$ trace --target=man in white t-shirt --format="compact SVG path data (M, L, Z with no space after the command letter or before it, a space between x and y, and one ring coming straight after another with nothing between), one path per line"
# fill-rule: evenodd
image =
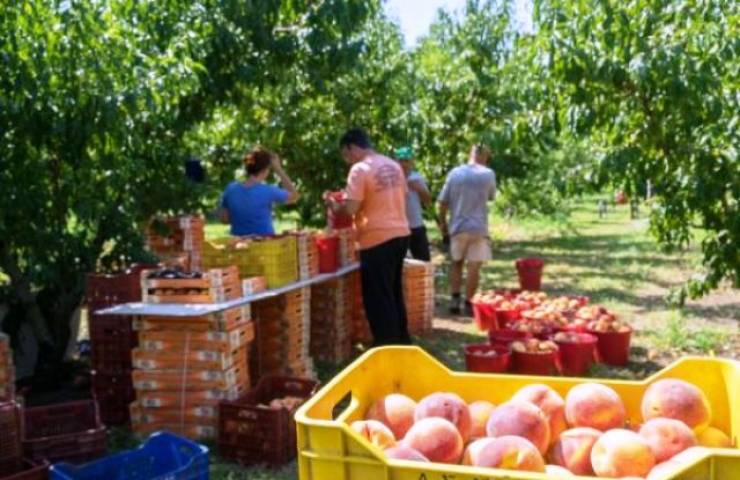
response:
M448 175L438 198L439 208L439 223L443 235L450 237L450 254L452 261L450 284L452 297L450 308L450 313L459 314L461 310L461 289L464 264L467 260L467 273L465 297L465 305L468 314L472 310L470 302L478 287L480 271L482 263L491 259L491 249L488 228L488 201L495 199L496 187L495 173L487 165L491 156L490 149L483 145L476 145L472 147L468 163L454 168ZM450 215L450 223L447 222L448 211Z
M409 241L409 250L413 258L427 262L431 260L429 243L423 219L423 207L430 205L433 199L425 180L420 173L414 170L414 155L411 147L402 147L396 150L396 158L403 170L407 180L406 211L411 233Z

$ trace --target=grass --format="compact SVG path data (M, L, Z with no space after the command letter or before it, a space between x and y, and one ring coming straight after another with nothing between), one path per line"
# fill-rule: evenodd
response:
M645 332L652 340L657 347L670 349L676 351L695 351L704 354L712 354L726 342L728 337L727 333L718 329L703 327L692 329L683 314L679 311L675 311L663 329L655 331L650 329Z
M483 268L481 288L514 287L518 285L513 263L518 257L541 256L546 262L542 287L550 293L576 293L591 296L592 302L606 305L636 327L630 364L625 369L597 365L590 372L591 376L606 378L643 378L679 356L689 353L740 357L740 292L728 289L721 290L699 301L690 302L679 311L664 303L664 299L671 289L678 286L692 273L699 261L697 250L668 254L661 251L649 235L647 219L630 220L627 206L610 210L604 219L597 218L596 199L587 199L575 204L570 216L553 219L522 219L504 220L497 216L490 218L494 259ZM434 258L438 266L438 310L433 333L416 341L452 369L463 369L462 344L484 340L468 318L446 316L447 262L439 252ZM297 478L295 462L277 470L258 467L240 468L212 456L211 478L218 480L293 480ZM344 365L318 365L321 380L326 381L338 372ZM223 225L208 225L208 237L228 235L228 229ZM295 220L288 219L277 223L276 229L295 228ZM429 224L428 229L433 242L439 242L439 232Z

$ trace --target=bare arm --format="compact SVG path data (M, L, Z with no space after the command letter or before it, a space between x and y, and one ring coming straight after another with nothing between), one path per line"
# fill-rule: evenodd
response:
M285 204L293 204L299 199L299 194L294 184L283 168L281 160L277 155L273 155L271 165L275 174L279 177L281 185L289 194Z
M427 188L422 181L416 180L408 182L409 188L418 194L420 200L423 205L426 206L430 205L433 201L433 197Z
M449 230L447 220L448 208L448 204L444 202L439 202L438 213L438 218L437 216L439 227L443 236L449 235Z

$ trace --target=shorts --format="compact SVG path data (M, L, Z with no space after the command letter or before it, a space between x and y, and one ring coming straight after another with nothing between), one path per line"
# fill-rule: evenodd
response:
M459 261L466 260L470 262L484 262L492 259L490 242L488 237L479 234L462 232L451 237L450 248L450 254L453 261Z

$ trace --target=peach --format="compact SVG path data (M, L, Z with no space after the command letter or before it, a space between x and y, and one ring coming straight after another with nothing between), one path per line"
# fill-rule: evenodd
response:
M451 393L438 392L427 396L421 400L415 408L414 419L417 422L423 419L433 417L443 418L455 424L465 443L470 437L472 426L472 421L468 405L457 394Z
M456 426L451 422L443 418L435 417L420 419L410 428L402 442L402 445L414 449L433 462L450 463L459 463L463 452L464 442Z
M687 425L680 421L667 418L654 418L646 422L640 429L639 433L647 442L654 454L656 463L661 463L667 460L686 449L697 445L697 440L695 434Z
M708 427L711 421L711 408L707 398L701 390L694 385L685 381L676 379L662 379L651 384L647 389L643 397L641 407L642 416L645 421L659 417L671 418L682 421L698 434Z
M405 395L394 393L377 400L368 410L366 415L366 419L380 421L390 428L396 438L399 439L403 438L414 422L414 411L417 405L415 401Z
M548 386L543 384L531 384L519 390L512 398L512 400L519 400L528 401L541 409L545 414L549 422L551 442L554 442L558 437L567 427L565 419L565 403L563 399L555 390Z
M351 428L373 444L382 449L390 448L396 445L396 440L392 432L387 426L380 422L373 420L361 420L353 422L350 426Z
M593 469L591 463L591 452L594 444L603 433L593 428L585 427L579 427L567 430L560 435L553 446L550 455L550 461L555 464L566 468L575 474L587 476L593 475Z
M541 455L536 446L526 439L516 436L506 435L495 439L481 449L478 455L477 461L474 466L505 469L522 471L541 472L545 472L545 464Z
M547 478L550 479L568 478L574 476L574 474L565 468L555 465L545 465L545 473L547 474Z
M394 447L388 448L384 452L389 459L403 460L423 462L430 462L423 454L412 448L404 446L399 444Z
M485 438L480 438L470 443L466 448L464 452L462 464L465 465L474 465L478 464L480 451L486 446L496 439L489 437L483 437Z
M470 404L469 408L472 424L470 437L474 439L481 438L486 436L486 425L489 418L495 407L495 405L487 401L477 401Z
M697 436L698 445L705 447L718 448L732 448L732 442L729 436L728 436L722 431L714 427L708 427Z
M497 437L508 435L520 436L532 442L542 455L546 452L550 443L550 434L548 421L543 411L531 403L524 401L510 401L501 405L494 410L489 419L486 428L488 436Z
M381 422L373 420L360 420L352 423L350 427L373 444L383 449L389 448L396 445L396 440L391 430Z
M626 416L626 409L619 395L611 388L602 384L590 383L584 383L571 388L566 397L565 413L568 424L572 427L590 427L601 431L605 431L615 428L620 428L625 424Z
M638 477L645 477L655 465L655 458L646 440L638 434L626 429L613 429L603 434L594 444L591 453L592 468L598 477L614 477L618 478L631 476Z

